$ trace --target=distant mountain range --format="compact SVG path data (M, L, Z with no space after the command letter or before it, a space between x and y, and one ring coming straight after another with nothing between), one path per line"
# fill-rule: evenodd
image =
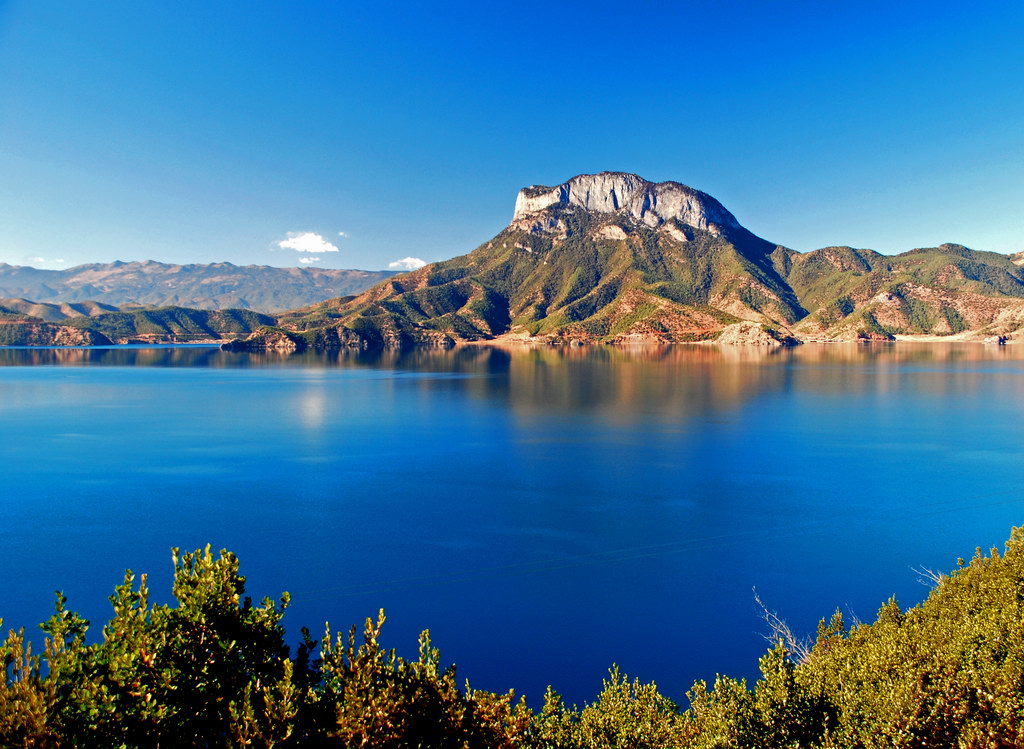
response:
M869 250L833 246L803 254L753 235L714 197L675 182L652 183L632 174L608 172L579 176L555 187L535 186L520 190L511 224L471 253L381 282L356 297L334 299L279 315L277 328L259 331L238 347L450 345L454 342L498 339L549 342L677 342L711 340L734 343L783 343L811 340L883 339L913 334L983 338L1016 333L1024 323L1024 273L1021 256L975 251L954 243L888 256Z
M259 265L238 266L230 263L195 264L179 265L152 261L138 262L117 262L103 264L86 264L63 270L46 270L0 263L0 297L22 298L40 302L96 302L109 305L181 306L202 309L244 308L262 312L282 311L315 303L328 298L359 293L380 281L395 275L396 271L341 270L317 268L283 268Z

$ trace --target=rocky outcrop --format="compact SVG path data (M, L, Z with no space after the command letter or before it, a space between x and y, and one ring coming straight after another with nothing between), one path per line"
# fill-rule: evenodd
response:
M715 339L716 343L728 345L746 345L769 346L799 345L801 341L783 330L750 321L742 321L723 328L721 334Z
M343 325L328 325L303 331L298 331L272 327L261 328L247 337L222 344L221 349L229 351L267 351L294 352L311 348L319 350L386 348L400 349L412 346L423 347L448 348L454 345L454 340L449 336L438 331L426 330L405 331L392 328L376 329L365 335Z
M353 348L365 349L370 347L369 341L358 333L342 326L337 326L316 329L302 337L308 345L318 349L330 349Z
M894 341L896 340L894 335L884 331L872 330L859 330L856 335L856 339L862 341Z
M93 330L61 325L52 326L52 345L61 346L80 346L111 345L110 339L101 333Z
M579 175L555 187L533 186L521 190L517 197L512 224L537 230L554 230L558 223L545 222L537 214L557 205L576 206L590 212L627 215L651 227L661 226L672 220L717 236L727 229L739 229L740 225L733 215L711 196L676 182L652 183L633 174L614 172L603 172L598 174Z
M267 327L259 329L243 339L236 339L222 344L220 349L228 351L272 351L295 352L306 348L306 340L301 336L295 333L276 328Z

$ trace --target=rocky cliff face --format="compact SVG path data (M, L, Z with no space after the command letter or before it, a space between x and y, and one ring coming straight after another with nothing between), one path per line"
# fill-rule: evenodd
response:
M555 187L535 186L522 189L517 196L512 225L542 230L545 226L538 214L554 206L575 206L590 212L628 216L650 227L659 227L674 220L686 226L715 235L741 227L734 216L711 196L676 182L653 183L632 174L613 172L603 172L598 174L577 176Z
M724 327L715 340L718 344L728 345L746 345L769 346L792 345L801 343L801 341L789 334L768 326L748 321L743 321Z

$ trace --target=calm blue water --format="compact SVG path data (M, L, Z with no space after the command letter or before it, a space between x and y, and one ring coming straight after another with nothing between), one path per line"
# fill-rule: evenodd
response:
M171 547L225 546L238 554L255 598L290 590L295 600L284 621L297 638L299 626L344 628L386 608L385 642L413 655L419 629L430 628L443 656L478 688L523 691L535 703L550 682L572 702L591 699L612 662L681 701L693 680L723 673L752 677L765 646L752 588L797 629L809 632L837 607L867 620L892 593L909 604L927 594L913 568L948 569L979 546L1002 545L1014 524L1024 523L1024 347L902 344L877 346L808 346L776 352L695 347L626 351L468 349L441 353L286 357L233 354L199 348L116 350L0 350L0 613L7 626L33 626L48 616L58 587L97 628L109 616L108 596L127 568L149 572L158 599L168 596Z

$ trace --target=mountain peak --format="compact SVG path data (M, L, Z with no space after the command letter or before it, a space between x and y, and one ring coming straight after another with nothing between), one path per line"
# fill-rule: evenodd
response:
M718 235L722 229L739 229L740 225L732 214L712 196L677 182L653 183L634 174L619 172L602 172L597 174L581 174L557 186L533 186L522 189L517 196L513 224L532 221L536 214L557 205L576 206L592 212L628 215L652 227L658 226L673 219L683 224Z

